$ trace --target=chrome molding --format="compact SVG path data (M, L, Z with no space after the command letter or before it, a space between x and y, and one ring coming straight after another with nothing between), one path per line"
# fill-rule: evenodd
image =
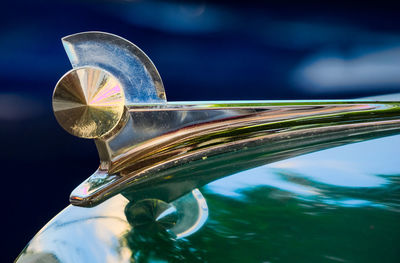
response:
M80 206L93 206L116 194L121 193L130 200L153 198L169 202L215 179L256 166L310 152L353 142L400 132L400 113L399 102L381 102L352 100L342 101L235 101L213 102L166 102L164 89L157 71L146 55L132 43L114 35L98 32L86 32L63 38L63 43L74 69L65 75L56 86L53 98L53 104L57 120L69 132L80 137L95 139L100 158L100 165L97 171L74 190L69 198L72 204ZM102 81L110 81L120 88L113 93ZM73 75L82 75L74 81L64 81ZM102 98L102 103L97 104L90 98ZM106 77L93 80L93 74ZM82 94L79 101L76 94ZM80 111L76 110L78 100ZM91 89L93 94L87 95Z

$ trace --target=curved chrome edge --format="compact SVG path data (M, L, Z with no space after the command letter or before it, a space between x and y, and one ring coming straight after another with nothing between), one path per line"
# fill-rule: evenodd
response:
M125 88L126 100L126 104L137 103L165 103L166 99L165 92L161 78L155 66L148 56L138 47L131 42L123 38L113 34L95 31L90 31L70 35L62 38L62 42L69 59L73 67L91 66L101 68L109 72L118 79Z
M178 239L187 237L197 232L204 224L208 217L208 208L205 198L198 189L194 190L178 199L168 203L154 199L145 199L138 202L132 201L121 195L115 196L108 201L90 209L73 206L68 206L44 226L32 239L14 262L78 262L101 262L105 259L109 262L129 262L135 252L129 240L141 237L140 231L146 232L153 227L157 231L169 232L171 238Z
M383 102L339 101L294 102L236 103L220 103L198 105L167 104L163 107L157 106L129 106L129 119L121 132L112 137L96 142L100 152L107 156L109 162L102 167L71 194L70 200L72 204L80 206L93 206L120 192L127 196L139 196L151 185L152 189L160 188L149 194L162 200L170 201L213 180L230 174L232 169L221 168L226 164L218 164L219 160L242 159L247 161L236 160L235 172L290 157L344 144L400 132L400 108L398 102ZM225 169L209 176L210 165L217 169ZM99 172L103 173L103 183L99 181L97 176Z

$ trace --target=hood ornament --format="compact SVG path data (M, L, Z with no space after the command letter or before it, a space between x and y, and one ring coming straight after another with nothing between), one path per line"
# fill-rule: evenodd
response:
M167 102L161 78L151 60L134 44L118 36L100 32L85 32L65 37L62 41L73 68L63 76L57 84L53 96L53 108L57 120L66 131L78 137L94 139L100 156L100 165L97 171L74 190L69 198L72 204L80 206L93 206L120 192L131 201L152 198L170 202L215 179L256 166L306 153L353 142L400 132L400 113L399 102L380 102L353 100L339 101L273 101Z

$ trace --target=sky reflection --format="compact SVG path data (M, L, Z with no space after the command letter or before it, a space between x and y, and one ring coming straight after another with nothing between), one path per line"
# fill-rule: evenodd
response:
M243 191L256 187L265 186L288 193L294 197L306 200L319 201L328 205L347 207L356 207L371 206L383 208L387 207L379 199L373 191L364 195L365 199L356 196L359 192L354 189L385 189L388 193L394 186L393 177L400 175L400 168L398 164L398 156L400 156L400 149L393 145L400 145L400 135L383 138L334 148L301 156L259 167L224 178L211 183L206 186L208 191L233 198L243 198Z

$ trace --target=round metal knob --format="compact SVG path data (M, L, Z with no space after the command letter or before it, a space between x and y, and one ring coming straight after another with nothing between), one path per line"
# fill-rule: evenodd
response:
M53 108L55 116L60 125L67 131L73 135L83 138L98 138L108 133L115 128L123 116L125 101L123 89L119 81L109 73L99 68L87 67L83 67L69 71L60 79L55 88L53 95Z

